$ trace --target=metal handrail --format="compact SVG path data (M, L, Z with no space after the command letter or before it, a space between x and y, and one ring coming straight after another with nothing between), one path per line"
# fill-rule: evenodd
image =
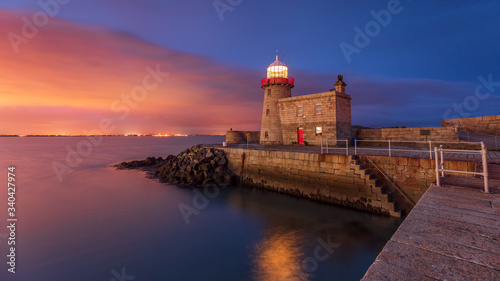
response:
M401 140L362 140L354 139L354 155L357 155L359 149L371 150L376 151L388 151L390 157L392 157L392 151L420 152L428 151L423 149L419 150L413 149L401 149L393 148L391 144L398 143L428 143L429 147L428 154L429 152L429 157L432 161L433 154L432 147L433 144L468 144L479 145L483 142L465 142L435 141L423 141ZM375 148L359 147L357 142L377 142L388 143L388 148ZM459 152L467 151L469 150L456 150Z
M390 184L394 186L397 191L405 198L407 199L410 204L414 207L415 206L415 202L410 198L394 183L386 174L381 168L379 168L377 164L373 162L373 160L368 157L367 156L368 161L383 175Z
M321 139L321 154L324 154L325 149L327 155L329 153L329 149L343 149L345 148L335 147L329 147L329 142L327 138L326 141L326 147L324 144L323 139ZM345 142L346 144L345 150L346 152L346 156L350 155L349 154L349 142L346 138L346 140L340 140L336 139L333 141L338 142Z
M444 153L450 149L444 149L441 145L438 149L438 147L434 147L435 160L436 184L437 186L441 187L440 177L445 177L445 172L452 173L456 173L476 175L482 175L484 180L484 193L492 193L489 189L489 178L487 158L487 151L486 147L482 141L481 144L481 151L469 151L469 153L473 152L477 154L481 154L482 158L483 172L479 173L480 172L470 172L466 171L452 170L444 169ZM454 152L457 153L456 149Z
M470 133L472 133L478 135L483 135L492 136L494 137L495 147L496 149L500 148L500 144L499 142L500 136L499 138L500 133L496 133L493 135L490 133L481 133L470 131L462 131L465 132L467 135L467 141L470 141ZM473 135L473 138L479 139L483 139L485 138L478 137L474 137Z

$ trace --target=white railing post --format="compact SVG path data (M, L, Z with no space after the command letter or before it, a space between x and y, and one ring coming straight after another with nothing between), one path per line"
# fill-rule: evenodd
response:
M391 150L391 140L388 140L389 148L389 157L392 157Z
M354 155L357 155L357 141L355 138L354 143L355 151Z
M439 188L441 186L440 183L439 164L440 166L439 162L438 149L437 147L434 148L435 158L435 164L436 180L436 184Z
M445 177L444 168L444 158L443 145L440 145L440 153L441 161L440 165L442 165L441 176L444 177Z
M346 156L350 155L349 154L349 150L348 139L346 139Z
M432 141L429 141L429 146L430 160L432 160Z
M484 144L484 142L481 142L482 152L483 173L484 183L484 192L486 193L490 193L489 188L489 179L487 157L487 150Z
M329 148L328 137L326 140L326 154L330 153L329 152Z

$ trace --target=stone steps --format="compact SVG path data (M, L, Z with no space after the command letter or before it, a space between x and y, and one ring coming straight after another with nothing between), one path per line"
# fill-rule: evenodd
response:
M376 194L376 198L381 202L382 206L389 210L391 216L398 217L402 217L402 210L399 209L397 202L393 200L392 193L387 191L389 189L384 185L379 180L375 178L375 173L370 170L360 163L359 159L356 158L356 156L349 156L349 162L351 169L355 171L355 174L359 174L361 178L365 179L371 187L372 192Z

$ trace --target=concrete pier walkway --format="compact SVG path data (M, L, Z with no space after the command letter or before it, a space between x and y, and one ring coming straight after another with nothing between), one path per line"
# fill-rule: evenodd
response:
M487 281L500 280L500 190L496 187L493 194L487 194L480 192L478 188L448 185L442 187L431 186L381 252L362 280L483 280ZM465 184L460 185L476 186L476 184Z

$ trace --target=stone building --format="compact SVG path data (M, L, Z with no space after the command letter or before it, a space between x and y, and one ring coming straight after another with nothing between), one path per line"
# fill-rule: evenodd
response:
M305 144L320 145L322 140L345 140L351 138L351 97L345 93L346 84L343 82L343 78L340 74L334 88L327 92L293 97L290 90L294 87L295 79L288 76L288 67L280 61L277 55L276 60L267 68L267 78L260 80L264 91L264 98L260 136L260 144L282 144L286 145L295 144Z

